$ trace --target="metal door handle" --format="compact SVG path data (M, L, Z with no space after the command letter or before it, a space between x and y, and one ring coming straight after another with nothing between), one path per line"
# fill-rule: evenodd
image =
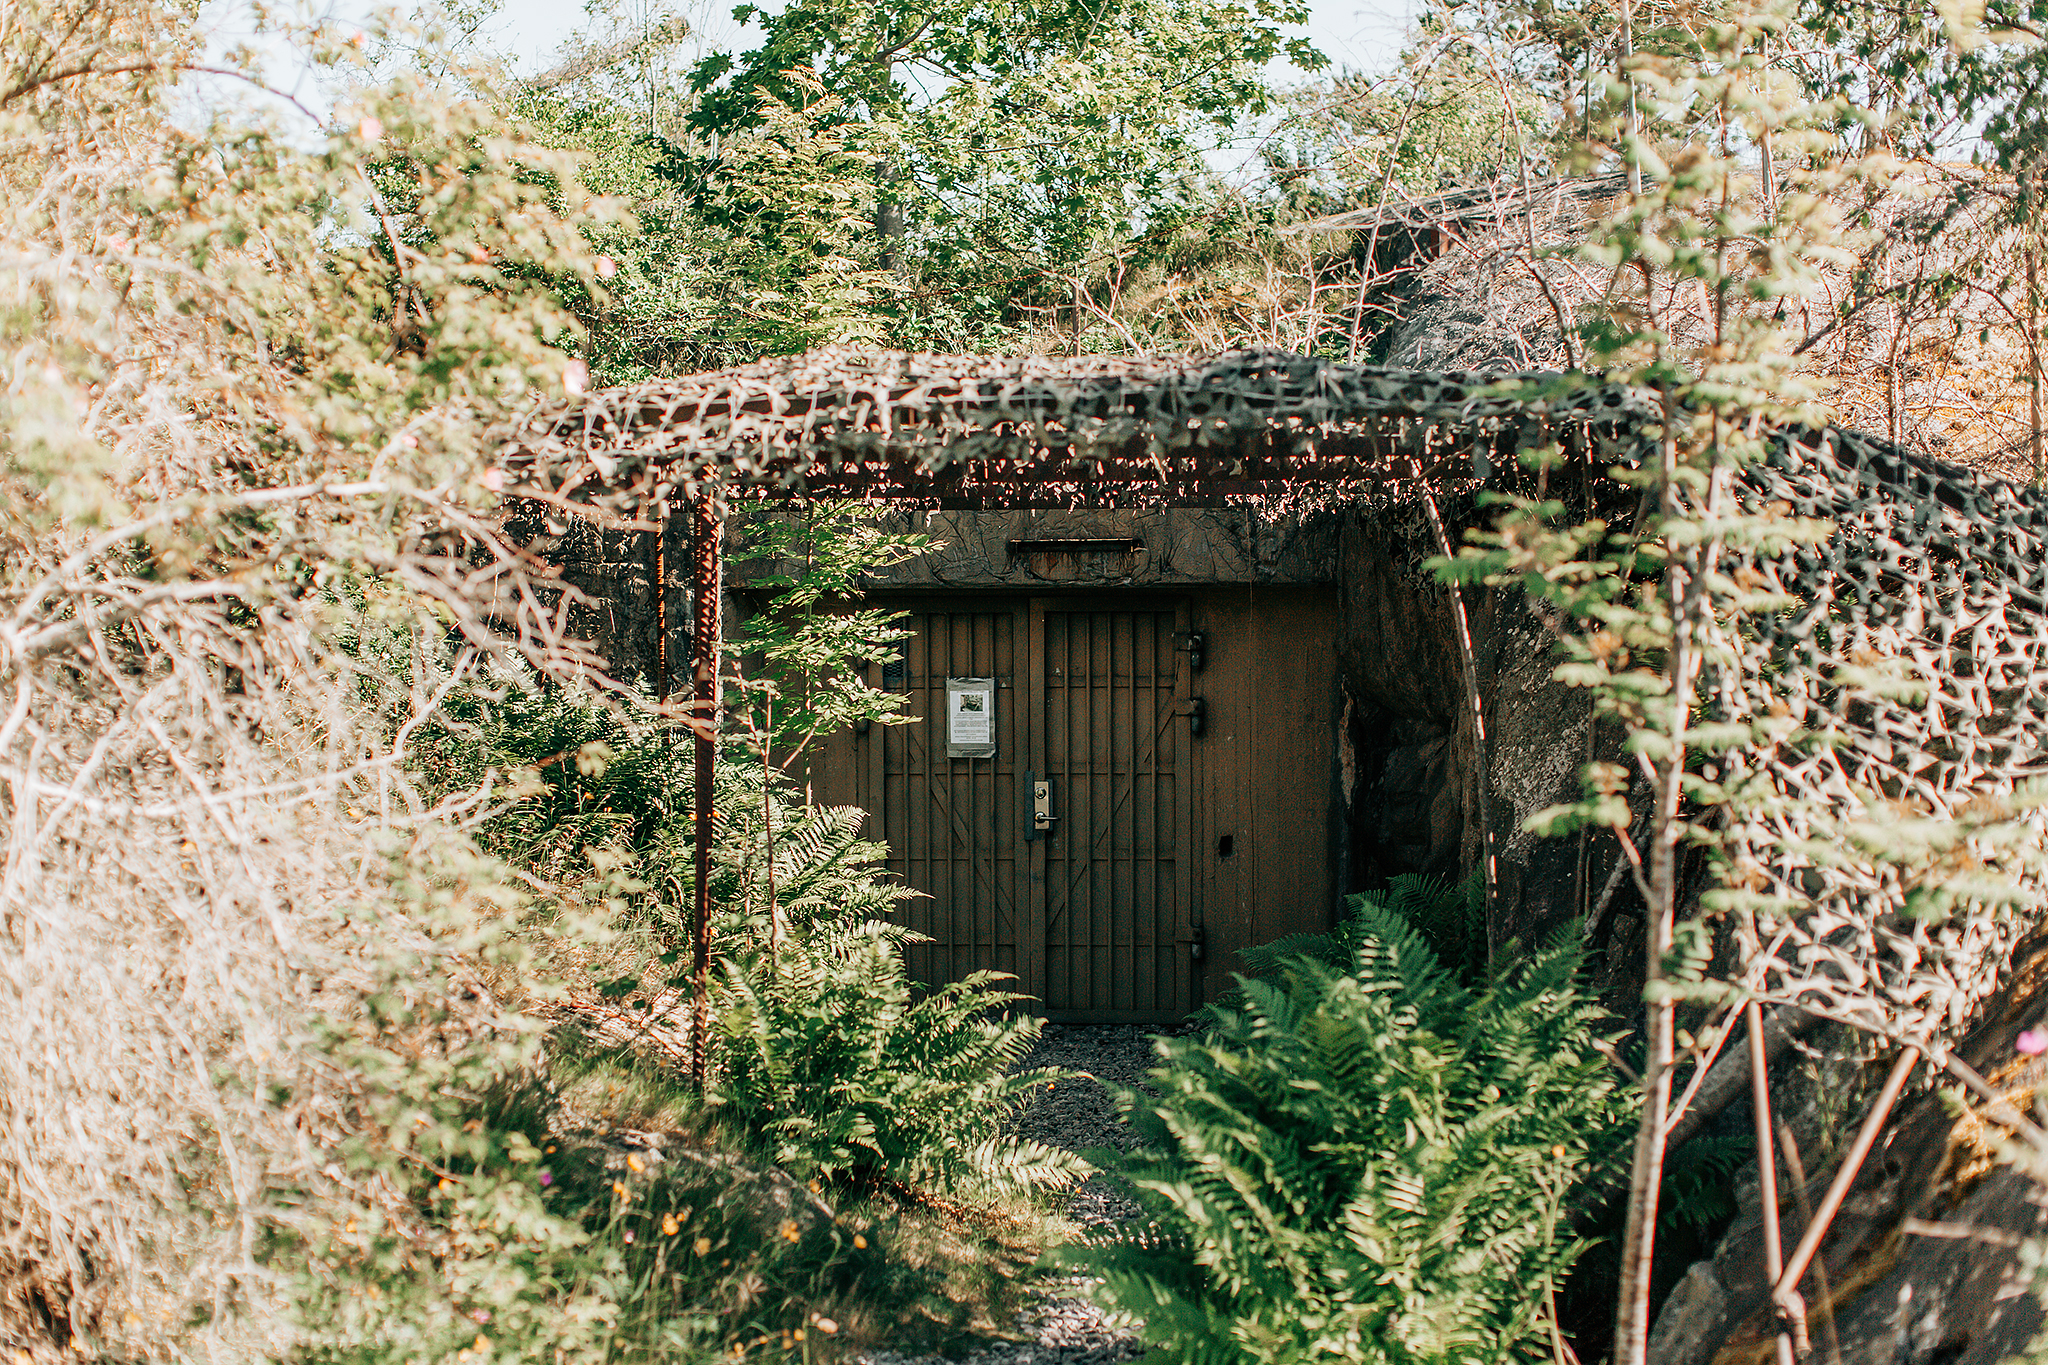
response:
M1031 782L1033 811L1032 826L1034 833L1049 833L1057 818L1051 812L1051 783L1045 780L1035 780Z

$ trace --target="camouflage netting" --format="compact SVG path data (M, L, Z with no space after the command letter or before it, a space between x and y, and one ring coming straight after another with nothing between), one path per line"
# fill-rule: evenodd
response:
M1764 781L1777 797L1734 818L1730 882L1763 909L1739 927L1752 946L1752 983L1766 995L1935 1049L1991 992L2015 942L2033 923L2044 830L2025 793L2045 772L2039 737L2048 702L2048 563L2043 497L1856 432L1781 433L1769 460L1738 474L1743 501L1833 523L1826 542L1724 565L1739 581L1782 588L1797 609L1721 622L1741 636L1745 667L1701 684L1708 719L1773 718L1784 735L1771 749L1723 762ZM831 351L726 372L609 391L540 415L505 443L504 463L523 488L549 501L633 515L680 496L787 490L923 497L947 495L1158 504L1211 494L1307 490L1375 501L1526 479L1513 454L1559 441L1583 475L1639 456L1648 395L1545 377L1391 371L1263 352L1198 359L990 360ZM1945 913L1942 891L1960 892L1965 913ZM1961 842L1942 842L1958 818L1971 825Z
M1730 884L1776 903L1754 926L1769 966L1761 985L1776 997L1936 1051L1993 991L2012 948L2039 919L2044 822L2029 791L2048 771L2041 745L2048 700L2048 506L2041 494L1934 461L1859 433L1832 430L1777 442L1770 461L1742 473L1745 501L1833 523L1832 536L1774 558L1730 556L1727 572L1780 588L1799 604L1792 610L1742 619L1751 661L1745 677L1708 679L1708 711L1725 717L1774 716L1788 732L1751 765L1781 797L1736 823Z
M1428 373L1345 366L1278 352L1243 352L1202 359L986 359L830 350L728 371L609 390L539 415L506 442L504 464L526 493L627 515L710 487L727 496L768 489L970 500L977 505L1169 505L1200 496L1270 494L1377 495L1420 477L1484 476L1498 459L1565 433L1603 438L1632 429L1642 399L1619 388L1565 388L1552 377ZM1522 383L1552 386L1550 401L1532 401Z

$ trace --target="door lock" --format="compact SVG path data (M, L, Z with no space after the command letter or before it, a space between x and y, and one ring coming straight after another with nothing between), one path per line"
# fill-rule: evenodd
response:
M1036 833L1049 834L1057 818L1051 812L1051 783L1045 780L1036 780L1031 783L1033 810L1033 829Z

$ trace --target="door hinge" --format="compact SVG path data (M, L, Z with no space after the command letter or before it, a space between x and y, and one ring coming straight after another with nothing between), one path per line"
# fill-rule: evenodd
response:
M1189 721L1189 734L1199 737L1205 733L1207 721L1207 709L1206 700L1200 697L1191 699L1178 713L1187 717Z

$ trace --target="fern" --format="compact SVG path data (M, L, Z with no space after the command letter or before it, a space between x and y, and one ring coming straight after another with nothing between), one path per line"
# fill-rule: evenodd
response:
M1269 979L1280 975L1289 963L1306 957L1334 969L1347 966L1362 943L1372 935L1366 922L1380 922L1380 916L1391 915L1413 931L1439 962L1462 977L1475 981L1486 970L1487 954L1483 915L1475 883L1456 887L1437 878L1406 873L1392 878L1387 889L1350 896L1347 918L1329 933L1294 935L1244 951L1245 975Z
M1660 1227L1672 1234L1683 1228L1700 1235L1733 1217L1737 1210L1733 1189L1735 1175L1754 1161L1756 1144L1752 1134L1738 1133L1722 1135L1710 1134L1696 1137L1673 1152L1668 1159L1660 1197Z
M1140 1318L1160 1358L1223 1364L1325 1360L1410 1363L1533 1359L1543 1352L1548 1293L1584 1247L1561 1226L1569 1189L1619 1151L1627 1109L1592 1041L1597 1009L1577 988L1578 948L1565 939L1482 987L1471 986L1437 952L1413 908L1362 898L1343 930L1349 960L1332 966L1326 948L1273 961L1268 979L1242 978L1235 1006L1210 1010L1205 1036L1160 1040L1153 1096L1126 1093L1124 1102L1147 1145L1123 1166L1152 1220L1144 1234L1097 1242L1073 1254L1102 1280L1108 1301Z
M774 820L774 895L788 933L772 959L766 947L767 888L762 770L748 763L720 773L719 849L712 894L726 910L719 929L720 958L714 1014L718 1047L712 1101L768 1141L778 1164L806 1176L848 1185L889 1186L975 1196L1020 1186L1068 1184L1091 1169L1073 1154L1013 1138L1003 1131L1009 1115L1050 1073L1015 1071L1037 1039L1040 1024L1001 983L1009 978L987 971L929 992L909 978L902 950L922 936L887 917L911 892L890 880L878 865L887 848L859 838L861 811L801 806L780 778L769 791L765 817Z

